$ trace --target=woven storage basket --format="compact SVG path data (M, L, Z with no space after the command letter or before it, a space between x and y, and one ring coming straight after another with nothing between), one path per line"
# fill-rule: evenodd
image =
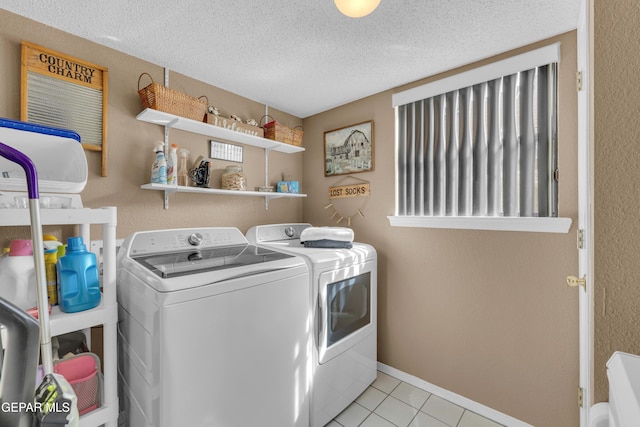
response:
M139 78L138 83L138 92L143 108L149 108L164 112L199 121L204 121L207 109L207 101L187 95L177 91L170 89L155 82L151 76L147 73L142 73ZM151 83L140 90L140 81L145 74L151 79Z
M262 126L264 130L264 136L265 138L292 145L299 146L301 145L303 136L303 131L300 127L292 128L287 127L274 120L270 122L266 123ZM267 117L272 117L270 116L263 116L260 122Z

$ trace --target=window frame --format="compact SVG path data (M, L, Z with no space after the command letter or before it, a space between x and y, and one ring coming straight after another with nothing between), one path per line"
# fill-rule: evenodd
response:
M396 113L395 125L397 126L398 107L485 82L516 73L548 64L560 62L560 43L556 43L517 55L400 92L392 94L392 105ZM440 216L398 215L399 182L401 178L399 170L399 139L396 128L395 157L395 215L388 217L391 226L487 230L568 233L572 223L572 218L554 217L478 216Z

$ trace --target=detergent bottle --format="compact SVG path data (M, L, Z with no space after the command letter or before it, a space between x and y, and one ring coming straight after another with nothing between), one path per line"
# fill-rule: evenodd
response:
M24 239L16 239L11 241L8 254L0 258L0 297L4 298L22 309L26 310L37 306L37 287L36 283L32 241Z
M101 297L96 256L93 252L88 252L84 243L81 237L70 237L67 241L66 254L58 259L57 265L58 285L58 301L61 311L71 313L90 309L95 307L99 304Z
M151 176L151 183L167 184L167 165L166 158L164 154L164 145L161 141L154 147L155 156L154 161L152 165Z

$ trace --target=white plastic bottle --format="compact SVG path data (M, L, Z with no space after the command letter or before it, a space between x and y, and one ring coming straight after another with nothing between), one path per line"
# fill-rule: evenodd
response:
M177 144L171 144L167 160L167 185L177 185L178 183L177 171L178 165L177 148Z
M188 167L188 163L189 151L185 149L179 149L179 162L177 170L177 184L181 186L189 186Z
M34 307L37 303L37 284L35 274L35 269L32 246L31 240L18 239L11 241L10 250L8 254L0 259L0 296L16 305L20 308L26 310Z
M155 158L152 166L151 177L151 183L167 184L167 175L166 171L167 165L166 159L164 153L164 143L160 142L156 145L154 150L155 154Z

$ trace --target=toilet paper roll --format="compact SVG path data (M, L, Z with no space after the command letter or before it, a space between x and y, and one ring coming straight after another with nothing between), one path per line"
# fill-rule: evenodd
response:
M609 427L609 403L603 402L594 405L590 408L589 415L589 427Z

